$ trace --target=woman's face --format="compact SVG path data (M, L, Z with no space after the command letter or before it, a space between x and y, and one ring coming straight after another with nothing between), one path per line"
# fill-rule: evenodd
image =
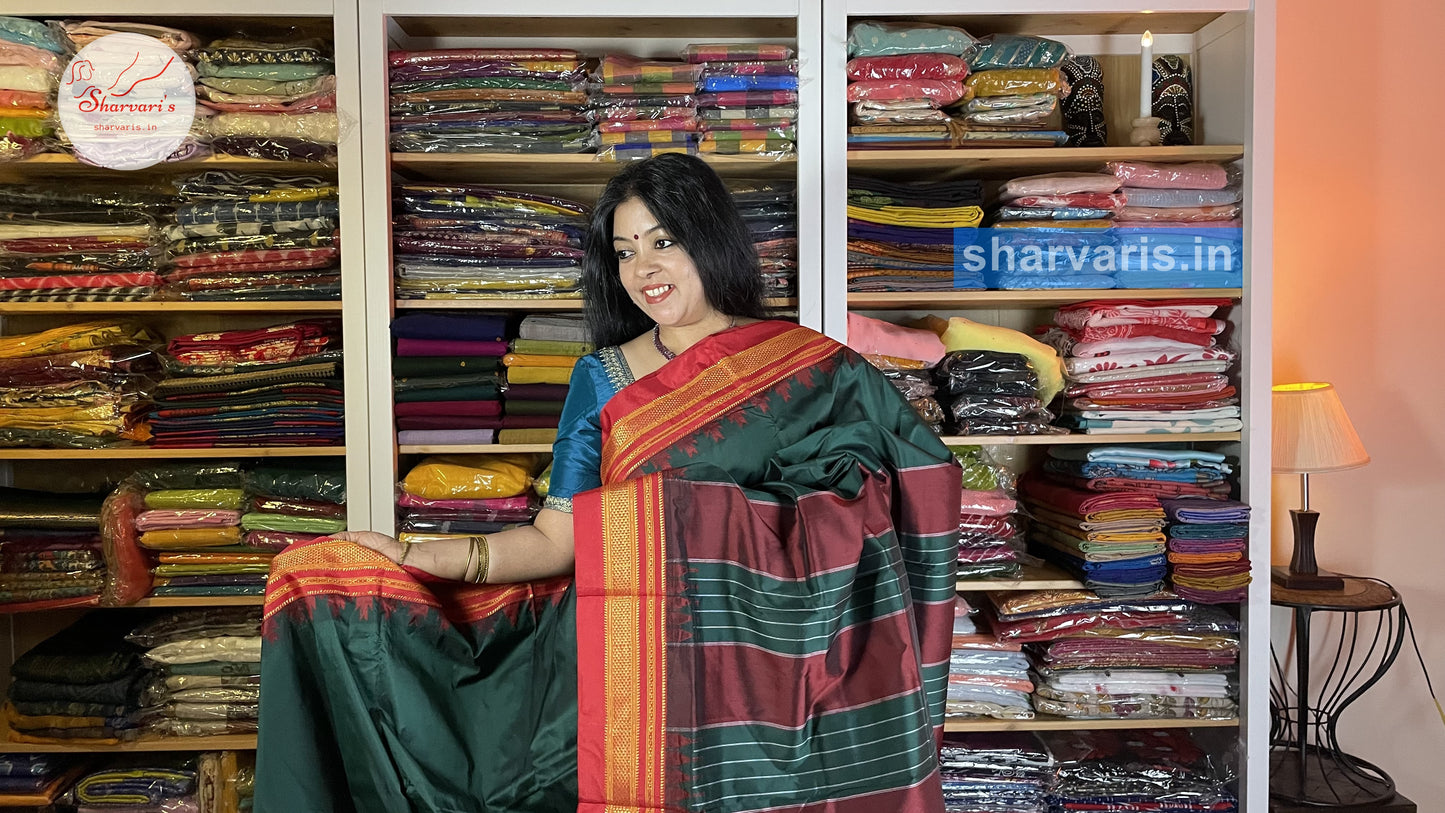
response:
M689 254L657 220L640 199L631 197L618 205L613 216L613 249L618 262L621 283L634 303L650 318L664 327L682 327L696 323L714 314L706 298L700 276Z

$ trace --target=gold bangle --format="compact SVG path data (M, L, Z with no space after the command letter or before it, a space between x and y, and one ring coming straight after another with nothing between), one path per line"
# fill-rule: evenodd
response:
M489 543L485 535L472 537L474 546L478 553L479 562L477 572L473 580L473 584L484 584L489 570Z
M465 567L462 575L459 581L468 581L468 575L471 571L473 560L475 553L475 537L468 537L469 546L468 547L468 555Z

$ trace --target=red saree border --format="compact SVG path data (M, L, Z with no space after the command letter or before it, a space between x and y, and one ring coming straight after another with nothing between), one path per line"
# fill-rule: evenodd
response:
M785 322L765 321L727 330L704 339L656 372L633 383L614 396L602 410L601 421L604 438L600 464L603 482L617 482L635 470L638 465L720 416L738 402L794 376L835 353L841 345L814 331Z
M576 561L578 592L579 809L623 813L660 810L666 806L667 770L667 650L666 527L663 477L657 473L578 494L574 505L579 537L600 540L598 545L578 545ZM634 602L617 599L635 595Z
M311 542L294 544L275 557L268 581L263 612L263 624L295 603L319 598L386 599L443 610L453 622L470 623L483 620L504 607L519 605L526 600L565 592L570 579L555 579L542 582L475 586L447 582L436 585L436 591L421 582L407 570L376 551L346 540L324 539Z

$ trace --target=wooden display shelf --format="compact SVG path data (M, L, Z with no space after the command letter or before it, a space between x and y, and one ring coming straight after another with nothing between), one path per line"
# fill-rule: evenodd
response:
M480 180L489 183L520 184L603 184L625 166L627 162L601 161L593 154L535 155L516 154L391 153L391 168L423 178L447 182ZM701 157L723 178L791 179L797 174L797 161L792 157L777 159L765 157L708 155Z
M190 449L160 449L140 446L97 449L54 449L10 448L0 449L0 460L84 460L107 459L220 459L241 457L248 458L298 457L341 457L346 455L346 447L338 446L318 447L222 447Z
M1023 566L1021 576L1017 579L1010 579L993 577L977 579L960 579L955 588L959 591L1010 591L1083 589L1082 582L1075 579L1056 566L1047 563L1037 566Z
M1013 290L859 293L848 293L848 304L851 309L932 309L957 310L1011 308L1049 308L1096 300L1215 299L1241 300L1243 291L1238 288L1200 288L1196 289L1099 289L1077 290Z
M550 453L553 448L551 444L478 444L474 445L399 445L399 454L496 454L519 453Z
M281 301L277 302L255 301L220 302L170 301L141 301L137 302L80 302L0 303L0 316L26 314L89 314L202 313L301 313L342 311L342 303L338 301Z
M971 719L946 718L944 732L1027 731L1052 730L1148 729L1173 728L1205 728L1236 727L1240 724L1237 718L1216 720L1202 719L1119 719L1090 720L1065 718L1048 715L1037 715L1034 719L1016 720L985 718Z
M256 750L257 738L256 734L223 735L187 737L143 736L139 739L114 745L92 744L80 744L26 743L9 741L9 726L0 722L0 749L7 753L117 753L246 750Z
M1109 435L1077 433L1063 434L1023 435L940 436L944 443L950 445L996 446L1001 445L1101 445L1200 442L1237 442L1241 440L1241 432L1211 432L1207 433L1150 433Z
M144 598L134 604L123 606L139 608L224 607L247 606L263 606L265 596L153 596Z
M501 299L466 299L396 299L395 304L396 309L415 310L453 309L488 310L567 311L581 311L584 305L582 298L564 299L519 298ZM797 309L798 303L797 298L772 298L764 300L764 307L771 309ZM0 306L1 314L4 306Z
M1174 147L1024 148L892 149L848 150L847 159L849 172L927 175L930 180L946 180L961 176L1004 178L1027 174L1063 171L1100 171L1106 161L1139 160L1159 163L1210 162L1228 162L1241 159L1246 151L1243 145L1175 146Z
M336 167L327 164L314 162L289 162L228 155L212 155L204 158L162 163L131 172L137 173L186 174L213 169L241 171L277 171L300 172L313 175L327 175L336 173ZM91 165L80 162L72 155L60 153L47 153L4 164L6 170L20 170L37 169L48 173L67 174L118 174L116 170Z

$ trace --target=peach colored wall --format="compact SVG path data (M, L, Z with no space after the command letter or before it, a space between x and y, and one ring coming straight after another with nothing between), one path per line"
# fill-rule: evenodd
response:
M1445 193L1445 107L1441 107L1439 32L1445 31L1445 5L1436 0L1278 0L1274 342L1274 382L1321 380L1334 382L1373 461L1362 469L1312 477L1312 506L1322 512L1316 547L1323 568L1386 579L1403 594L1439 695L1445 700L1445 329L1445 231L1439 203ZM1386 769L1421 811L1445 810L1445 723L1437 714L1409 641L1384 682L1352 707L1340 734L1344 748ZM1288 509L1298 505L1297 478L1276 477L1274 562L1288 563Z

